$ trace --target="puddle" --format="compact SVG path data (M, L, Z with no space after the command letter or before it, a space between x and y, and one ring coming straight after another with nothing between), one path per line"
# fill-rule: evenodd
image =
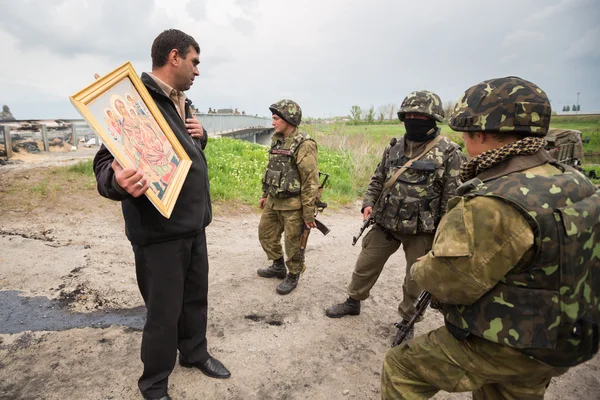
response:
M70 312L58 301L41 296L33 297L22 297L18 291L0 291L0 334L12 334L27 331L59 331L82 327L106 328L112 325L118 325L128 327L134 330L142 330L145 320L146 311L144 306L128 309L106 310L87 313Z

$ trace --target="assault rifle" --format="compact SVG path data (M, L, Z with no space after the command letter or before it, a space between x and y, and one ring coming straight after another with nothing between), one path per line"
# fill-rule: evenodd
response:
M327 203L321 201L321 197L326 183L329 177L329 175L325 173L319 172L319 178L323 175L325 177L322 183L320 183L319 189L319 193L315 202L316 210L315 215L315 219L316 227L323 235L327 235L330 231L328 227L316 218L319 212L323 212L326 207L327 207ZM310 231L306 226L306 224L303 224L303 229L302 234L300 240L300 244L299 257L302 263L304 260L304 256L308 238Z
M398 329L395 338L393 342L392 347L396 347L404 341L407 335L414 326L416 322L423 314L427 308L430 303L431 299L431 295L428 291L423 290L417 299L414 304L415 308L415 312L409 321L402 320L401 322L395 323L395 325Z
M359 231L358 235L354 236L353 239L352 245L354 246L367 228L374 223L374 219L371 217L370 217L364 221L362 226Z

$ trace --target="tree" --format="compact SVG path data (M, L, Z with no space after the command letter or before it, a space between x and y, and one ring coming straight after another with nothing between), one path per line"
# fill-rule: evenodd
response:
M570 111L570 107L568 104L566 107L566 112L569 112Z
M378 118L381 123L386 117L387 117L389 113L388 109L389 105L383 105L378 108Z
M573 105L572 107L572 111L577 111L577 105Z
M444 108L445 119L448 121L452 115L456 104L454 101L445 101L443 110Z
M577 111L580 111L581 110L581 106L579 103L577 106Z
M370 124L374 122L375 113L374 108L375 107L371 105L369 109L366 111L366 115L365 118L366 122Z
M0 120L15 120L15 119L7 105L3 105L2 110L0 113Z
M361 116L362 112L361 108L357 105L353 105L350 110L351 114L350 119L355 123L359 123L361 120Z
M387 105L388 109L388 114L389 118L388 119L392 120L396 118L397 106L394 104L389 104Z
M563 106L562 111L565 112L566 112L566 106Z

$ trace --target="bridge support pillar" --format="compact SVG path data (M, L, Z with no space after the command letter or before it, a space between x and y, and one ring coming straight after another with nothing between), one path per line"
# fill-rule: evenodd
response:
M10 131L10 127L5 125L1 126L0 127L0 132L2 132L4 139L5 152L6 154L7 159L11 157L13 157L14 153L13 153L11 136Z

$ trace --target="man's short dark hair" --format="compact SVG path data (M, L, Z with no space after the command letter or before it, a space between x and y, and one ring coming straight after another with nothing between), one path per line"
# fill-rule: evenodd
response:
M157 36L154 41L151 48L152 68L158 68L163 66L167 63L169 54L173 49L177 50L181 57L186 58L189 51L190 46L194 47L197 53L200 53L200 49L198 44L193 37L177 29L170 29L164 31Z

